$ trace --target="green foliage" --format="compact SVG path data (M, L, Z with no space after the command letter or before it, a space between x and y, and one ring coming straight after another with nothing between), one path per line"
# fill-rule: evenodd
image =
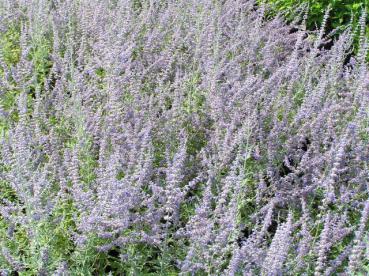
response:
M203 104L205 100L204 93L203 91L198 90L197 86L201 81L201 77L200 73L196 72L197 73L194 73L192 78L188 81L187 86L187 96L184 101L183 106L184 111L189 114L201 111L202 107Z
M36 87L40 88L44 83L52 65L51 59L52 41L50 34L44 34L40 32L32 37L31 48L27 59L32 62L35 70L34 71L36 83L33 83L29 86L24 88L28 93L27 97L30 106L33 99ZM17 65L21 57L21 48L20 43L21 31L20 22L18 21L10 24L7 30L0 34L0 54L5 66L8 66L7 70ZM15 86L3 92L0 98L0 106L5 112L9 113L7 120L0 118L0 130L6 130L10 123L18 120L18 113L16 109L17 104L16 99L20 92L18 85L11 79L9 79L10 83ZM4 68L0 68L0 76L4 77Z
M33 46L30 54L30 58L31 58L34 66L37 79L37 82L41 84L44 82L49 72L52 65L51 58L52 42L51 38L46 35L39 35L34 37L32 42Z
M303 4L308 4L309 8L309 15L307 21L307 26L309 29L313 29L317 26L319 27L322 21L324 14L325 10L330 6L331 7L330 16L328 23L328 29L332 29L341 27L341 26L349 23L353 14L355 20L356 22L360 15L363 8L369 4L369 0L350 0L346 1L338 0L278 0L272 0L266 1L262 0L258 0L259 3L266 3L272 7L272 13L281 12L287 15L287 17L289 20L293 19L296 14L296 7L300 6Z
M53 213L49 218L41 221L34 220L31 224L25 225L18 225L16 231L12 235L5 231L9 226L4 220L0 219L0 234L1 246L7 248L12 252L17 252L16 256L17 260L23 260L24 268L22 275L36 275L43 268L54 271L58 266L61 261L68 260L70 255L74 248L70 230L75 227L72 216L74 210L71 201L59 201ZM0 266L4 268L11 268L5 260L0 258ZM43 253L46 253L48 257L44 263L41 262ZM25 212L29 211L26 208Z
M328 33L333 30L337 30L336 36L352 21L352 26L357 35L354 38L354 52L357 53L359 46L359 29L358 22L364 8L369 6L369 0L350 0L348 1L336 0L272 0L268 1L262 0L258 0L258 4L267 3L270 8L268 11L268 16L274 16L278 13L283 14L287 21L291 21L296 18L300 9L303 5L307 5L308 9L308 15L306 23L307 30L314 30L319 28L322 23L324 14L327 9L330 8L329 17L326 23L325 29L327 34ZM367 24L366 29L366 33L368 33L369 27Z
M0 33L0 54L2 59L6 66L11 66L16 64L19 60L21 51L19 43L20 35L20 29L19 24L12 23L9 27L6 32ZM16 99L18 92L16 89L6 91L0 98L0 106L5 112L9 112L10 117L11 121L17 120L17 114L13 111L16 107ZM2 117L0 120L0 132L6 129L10 121L5 121ZM0 67L0 76L3 77L4 75L4 69Z
M19 25L15 24L13 24L8 28L9 29L5 32L0 33L0 44L1 54L4 61L8 66L11 65L16 64L19 60L21 51L19 46L20 32Z

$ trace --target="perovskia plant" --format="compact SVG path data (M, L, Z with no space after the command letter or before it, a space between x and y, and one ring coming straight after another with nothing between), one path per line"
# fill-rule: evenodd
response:
M0 102L1 106L0 187L0 275L16 273L24 275L324 275L364 273L368 268L365 257L368 250L368 162L369 158L368 71L365 60L368 46L365 35L365 9L361 19L360 49L357 55L352 54L353 30L349 27L328 47L332 34L326 33L324 21L319 31L305 31L306 16L294 20L290 26L280 17L266 18L268 6L257 7L252 0L221 1L77 0L2 0L0 4Z

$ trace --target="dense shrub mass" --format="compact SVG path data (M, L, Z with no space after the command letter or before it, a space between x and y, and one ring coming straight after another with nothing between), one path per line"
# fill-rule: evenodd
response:
M369 45L365 35L365 11L361 18L360 50L356 56L352 55L353 32L349 26L329 48L325 46L330 37L325 31L326 16L319 31L307 32L305 26L306 18L297 18L288 26L281 18L265 19L265 7L248 0L141 0L0 0L1 143L0 152L0 257L1 275L117 275L334 275L364 275L369 269L368 221L369 215L369 73L365 59Z
M339 28L346 24L349 24L351 20L355 21L359 18L361 11L364 7L369 5L369 0L297 0L257 0L258 4L268 3L272 13L281 12L287 15L288 19L293 17L301 6L308 7L309 13L309 17L307 20L307 24L308 28L313 28L323 20L324 12L328 7L332 10L328 22L327 28Z

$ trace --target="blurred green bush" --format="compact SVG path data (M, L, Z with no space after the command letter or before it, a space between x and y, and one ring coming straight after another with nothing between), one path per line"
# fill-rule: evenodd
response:
M267 13L267 17L273 17L279 13L283 15L288 22L292 22L296 17L303 12L306 6L308 9L308 14L306 24L307 30L314 30L319 29L322 23L325 12L330 7L329 17L326 23L325 30L325 34L329 33L333 30L337 30L333 36L333 37L337 37L350 23L352 19L352 27L355 33L353 44L353 53L358 53L359 45L359 38L360 28L358 23L364 9L367 8L367 13L369 6L369 0L290 0L256 0L259 5L263 3L268 6ZM366 34L369 34L369 18L367 15L366 20ZM369 63L369 53L367 56L367 60Z
M307 28L311 30L317 26L319 27L325 11L330 4L331 9L327 27L329 29L334 29L349 23L353 15L354 25L356 24L364 7L368 7L369 0L258 0L259 4L264 3L270 5L272 13L276 14L276 13L280 12L286 15L287 19L291 20L296 14L297 9L296 8L304 4L308 4L309 10L309 14L307 22Z

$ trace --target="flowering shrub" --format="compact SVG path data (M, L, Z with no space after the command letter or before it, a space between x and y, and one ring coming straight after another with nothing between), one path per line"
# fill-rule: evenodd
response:
M1 145L0 150L0 265L2 275L107 275L324 275L366 273L369 250L368 241L369 199L368 195L369 129L369 76L366 61L368 43L365 36L365 12L361 18L360 50L356 56L351 55L353 35L350 28L344 31L329 50L324 45L330 37L325 31L326 16L319 31L305 32L305 19L301 17L288 26L281 18L265 19L265 8L258 9L253 1L243 0L232 1L66 0L15 0L0 2Z

